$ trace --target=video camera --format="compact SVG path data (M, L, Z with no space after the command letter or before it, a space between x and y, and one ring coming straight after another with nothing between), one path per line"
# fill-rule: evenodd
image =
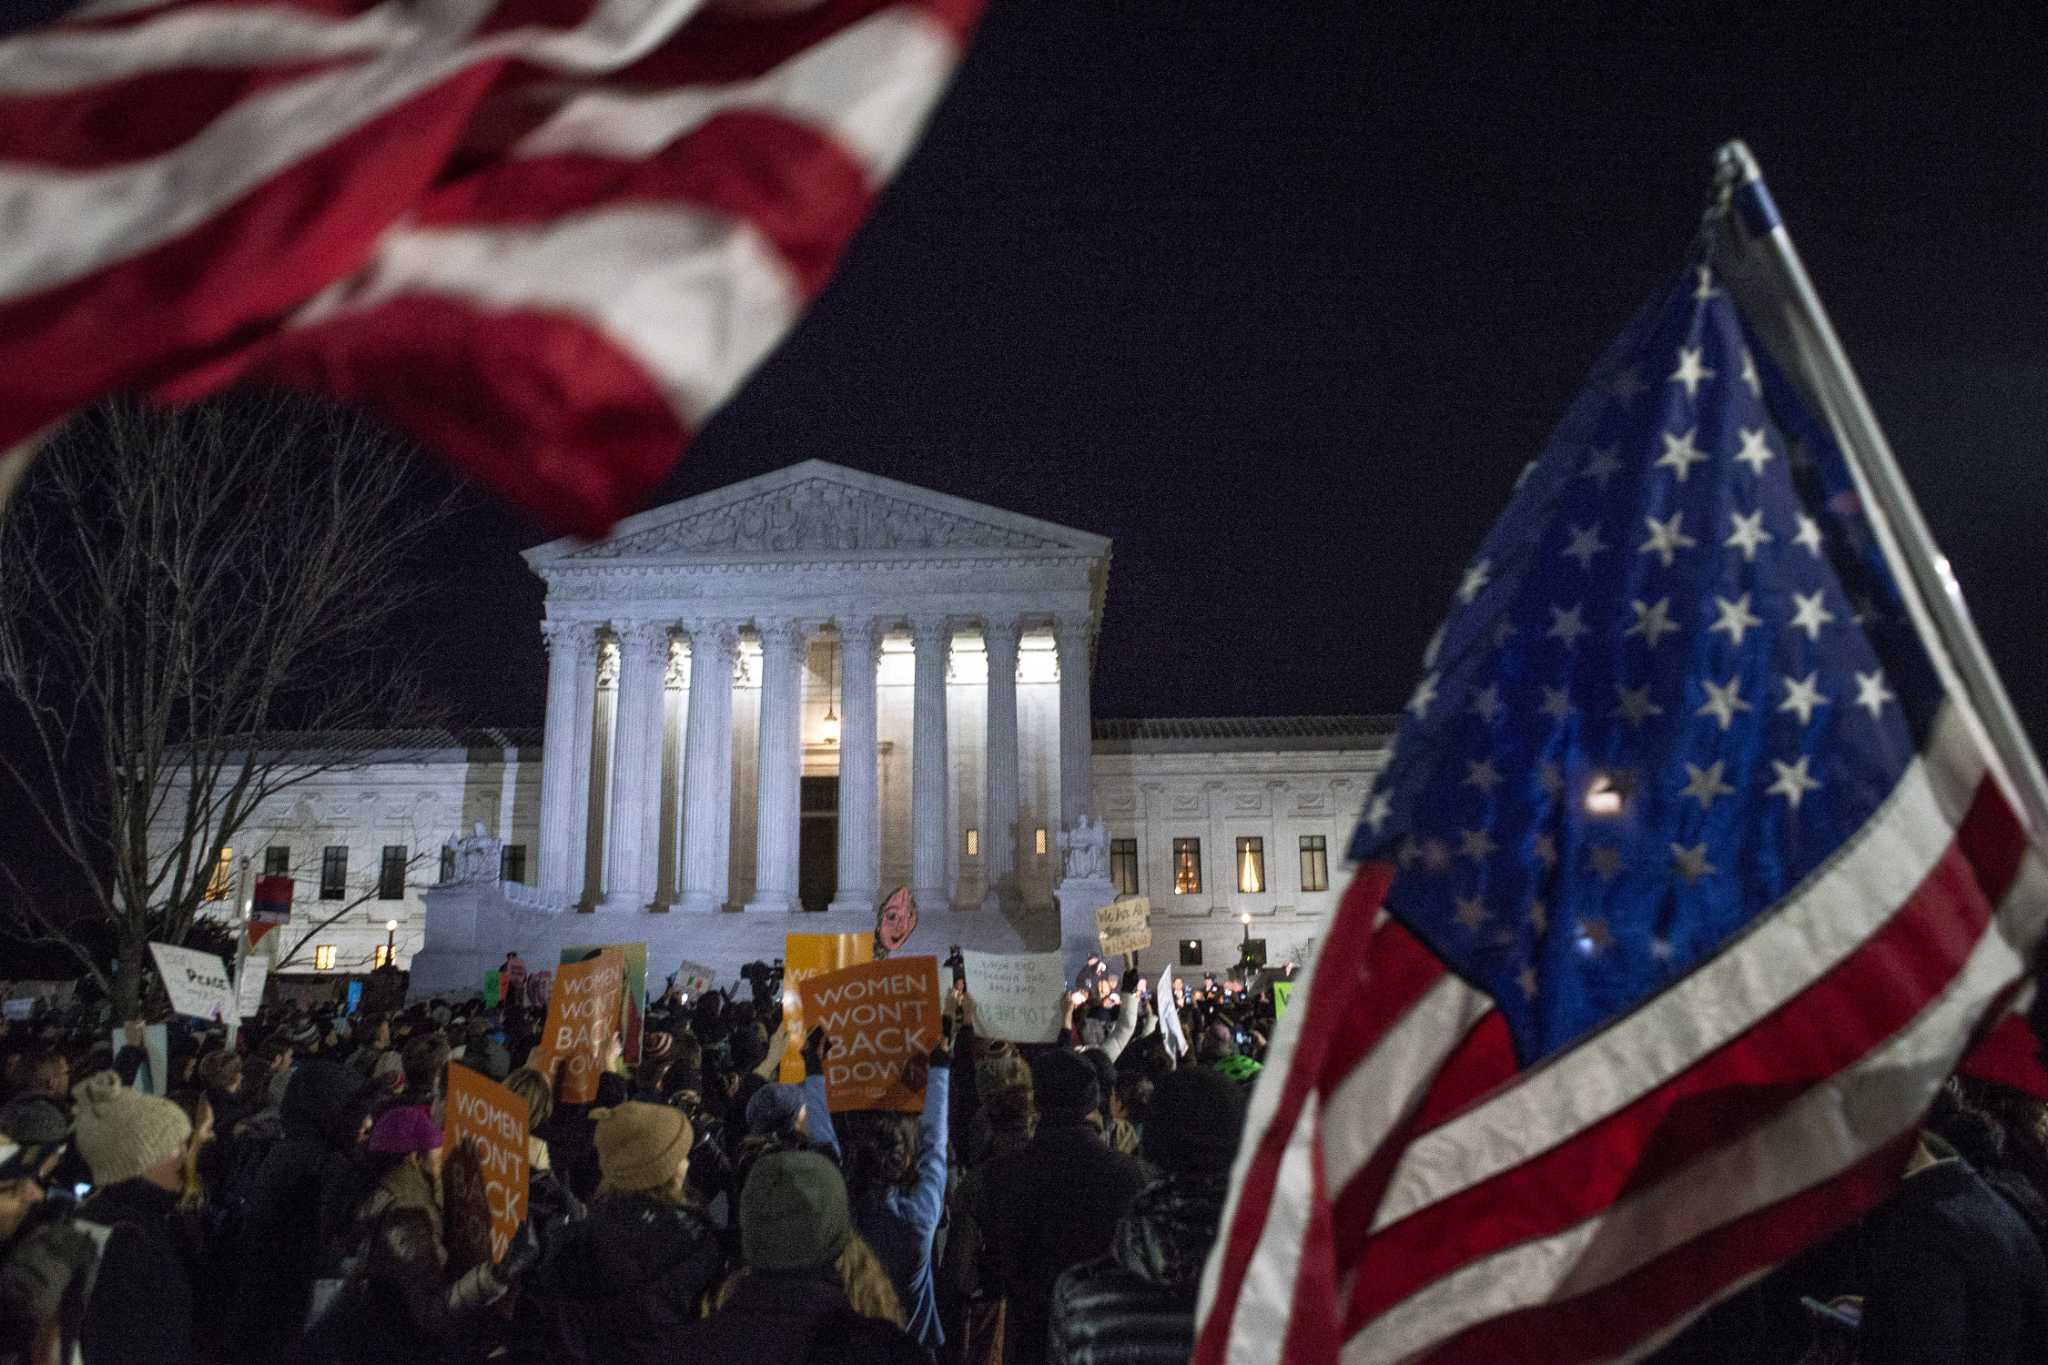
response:
M749 962L742 967L740 975L749 985L756 1006L765 1007L779 998L784 972L784 960L776 957L771 964L758 961Z

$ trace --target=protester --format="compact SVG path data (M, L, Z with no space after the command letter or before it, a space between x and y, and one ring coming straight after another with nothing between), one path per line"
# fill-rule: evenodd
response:
M98 1255L94 1238L70 1222L66 1203L46 1198L46 1183L70 1141L70 1121L54 1106L12 1106L0 1111L0 1361L69 1361L83 1325L85 1271Z
M881 1259L905 1311L907 1329L924 1347L935 1352L944 1344L933 1271L934 1241L944 1212L947 1187L948 1106L952 1053L943 1040L925 1058L922 1111L914 1126L907 1116L894 1113L860 1113L848 1117L864 1121L850 1126L846 1151L847 1173L856 1230Z
M903 1328L904 1312L886 1272L872 1250L854 1232L845 1182L835 1165L820 1152L784 1150L763 1156L741 1189L739 1219L743 1267L728 1283L714 1316L676 1335L670 1358L679 1361L743 1361L750 1365L821 1365L842 1360L913 1364L929 1358Z
M84 1365L175 1365L193 1359L193 1279L176 1230L179 1193L191 1122L175 1103L128 1089L111 1070L88 1076L73 1091L75 1141L91 1172L96 1190L79 1210L78 1220L101 1245L85 1313L81 1337Z

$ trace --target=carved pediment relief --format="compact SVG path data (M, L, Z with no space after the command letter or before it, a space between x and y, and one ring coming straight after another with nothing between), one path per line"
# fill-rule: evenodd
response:
M819 554L962 549L1058 550L1062 543L1043 536L823 478L810 478L591 545L570 556L575 560L807 553Z

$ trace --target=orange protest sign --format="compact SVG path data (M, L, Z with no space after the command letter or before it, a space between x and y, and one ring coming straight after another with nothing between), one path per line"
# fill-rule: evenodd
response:
M513 1091L460 1064L449 1065L444 1150L448 1175L446 1202L450 1224L450 1245L488 1246L491 1261L500 1261L526 1213L529 1189L528 1103Z
M786 1083L801 1083L804 1078L800 1051L808 1027L803 1021L800 988L804 982L820 974L873 960L873 934L820 935L816 934L788 934L786 938L783 985L785 1018L790 1043L781 1063L779 1079Z
M607 947L591 960L556 967L539 1050L561 1061L558 1098L566 1103L586 1103L596 1099L599 1076L610 1040L619 1030L625 975L625 957L619 948Z
M904 1078L905 1064L930 1052L942 1037L937 960L929 955L863 964L812 977L800 986L804 1019L809 1026L823 1026L833 1045L824 1064L829 1111L881 1109L917 1112L922 1108L922 1082L914 1088Z

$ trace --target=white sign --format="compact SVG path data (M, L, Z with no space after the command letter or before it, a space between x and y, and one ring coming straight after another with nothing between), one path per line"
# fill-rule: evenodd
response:
M1150 946L1152 939L1149 923L1150 907L1149 897L1127 896L1097 910L1098 938L1104 958L1138 952Z
M236 1000L226 967L219 956L192 949L153 942L149 946L167 991L173 1012L216 1022L228 1022L236 1017Z
M1020 1043L1043 1043L1057 1041L1063 1013L1062 1003L1066 985L1062 954L1058 951L1009 955L962 949L962 958L967 990L973 1001L983 1034L991 1038Z
M699 998L712 989L716 981L716 974L712 968L685 959L679 966L675 979L677 988L692 999Z
M271 963L268 957L251 957L244 960L237 986L240 1018L248 1019L260 1011Z

